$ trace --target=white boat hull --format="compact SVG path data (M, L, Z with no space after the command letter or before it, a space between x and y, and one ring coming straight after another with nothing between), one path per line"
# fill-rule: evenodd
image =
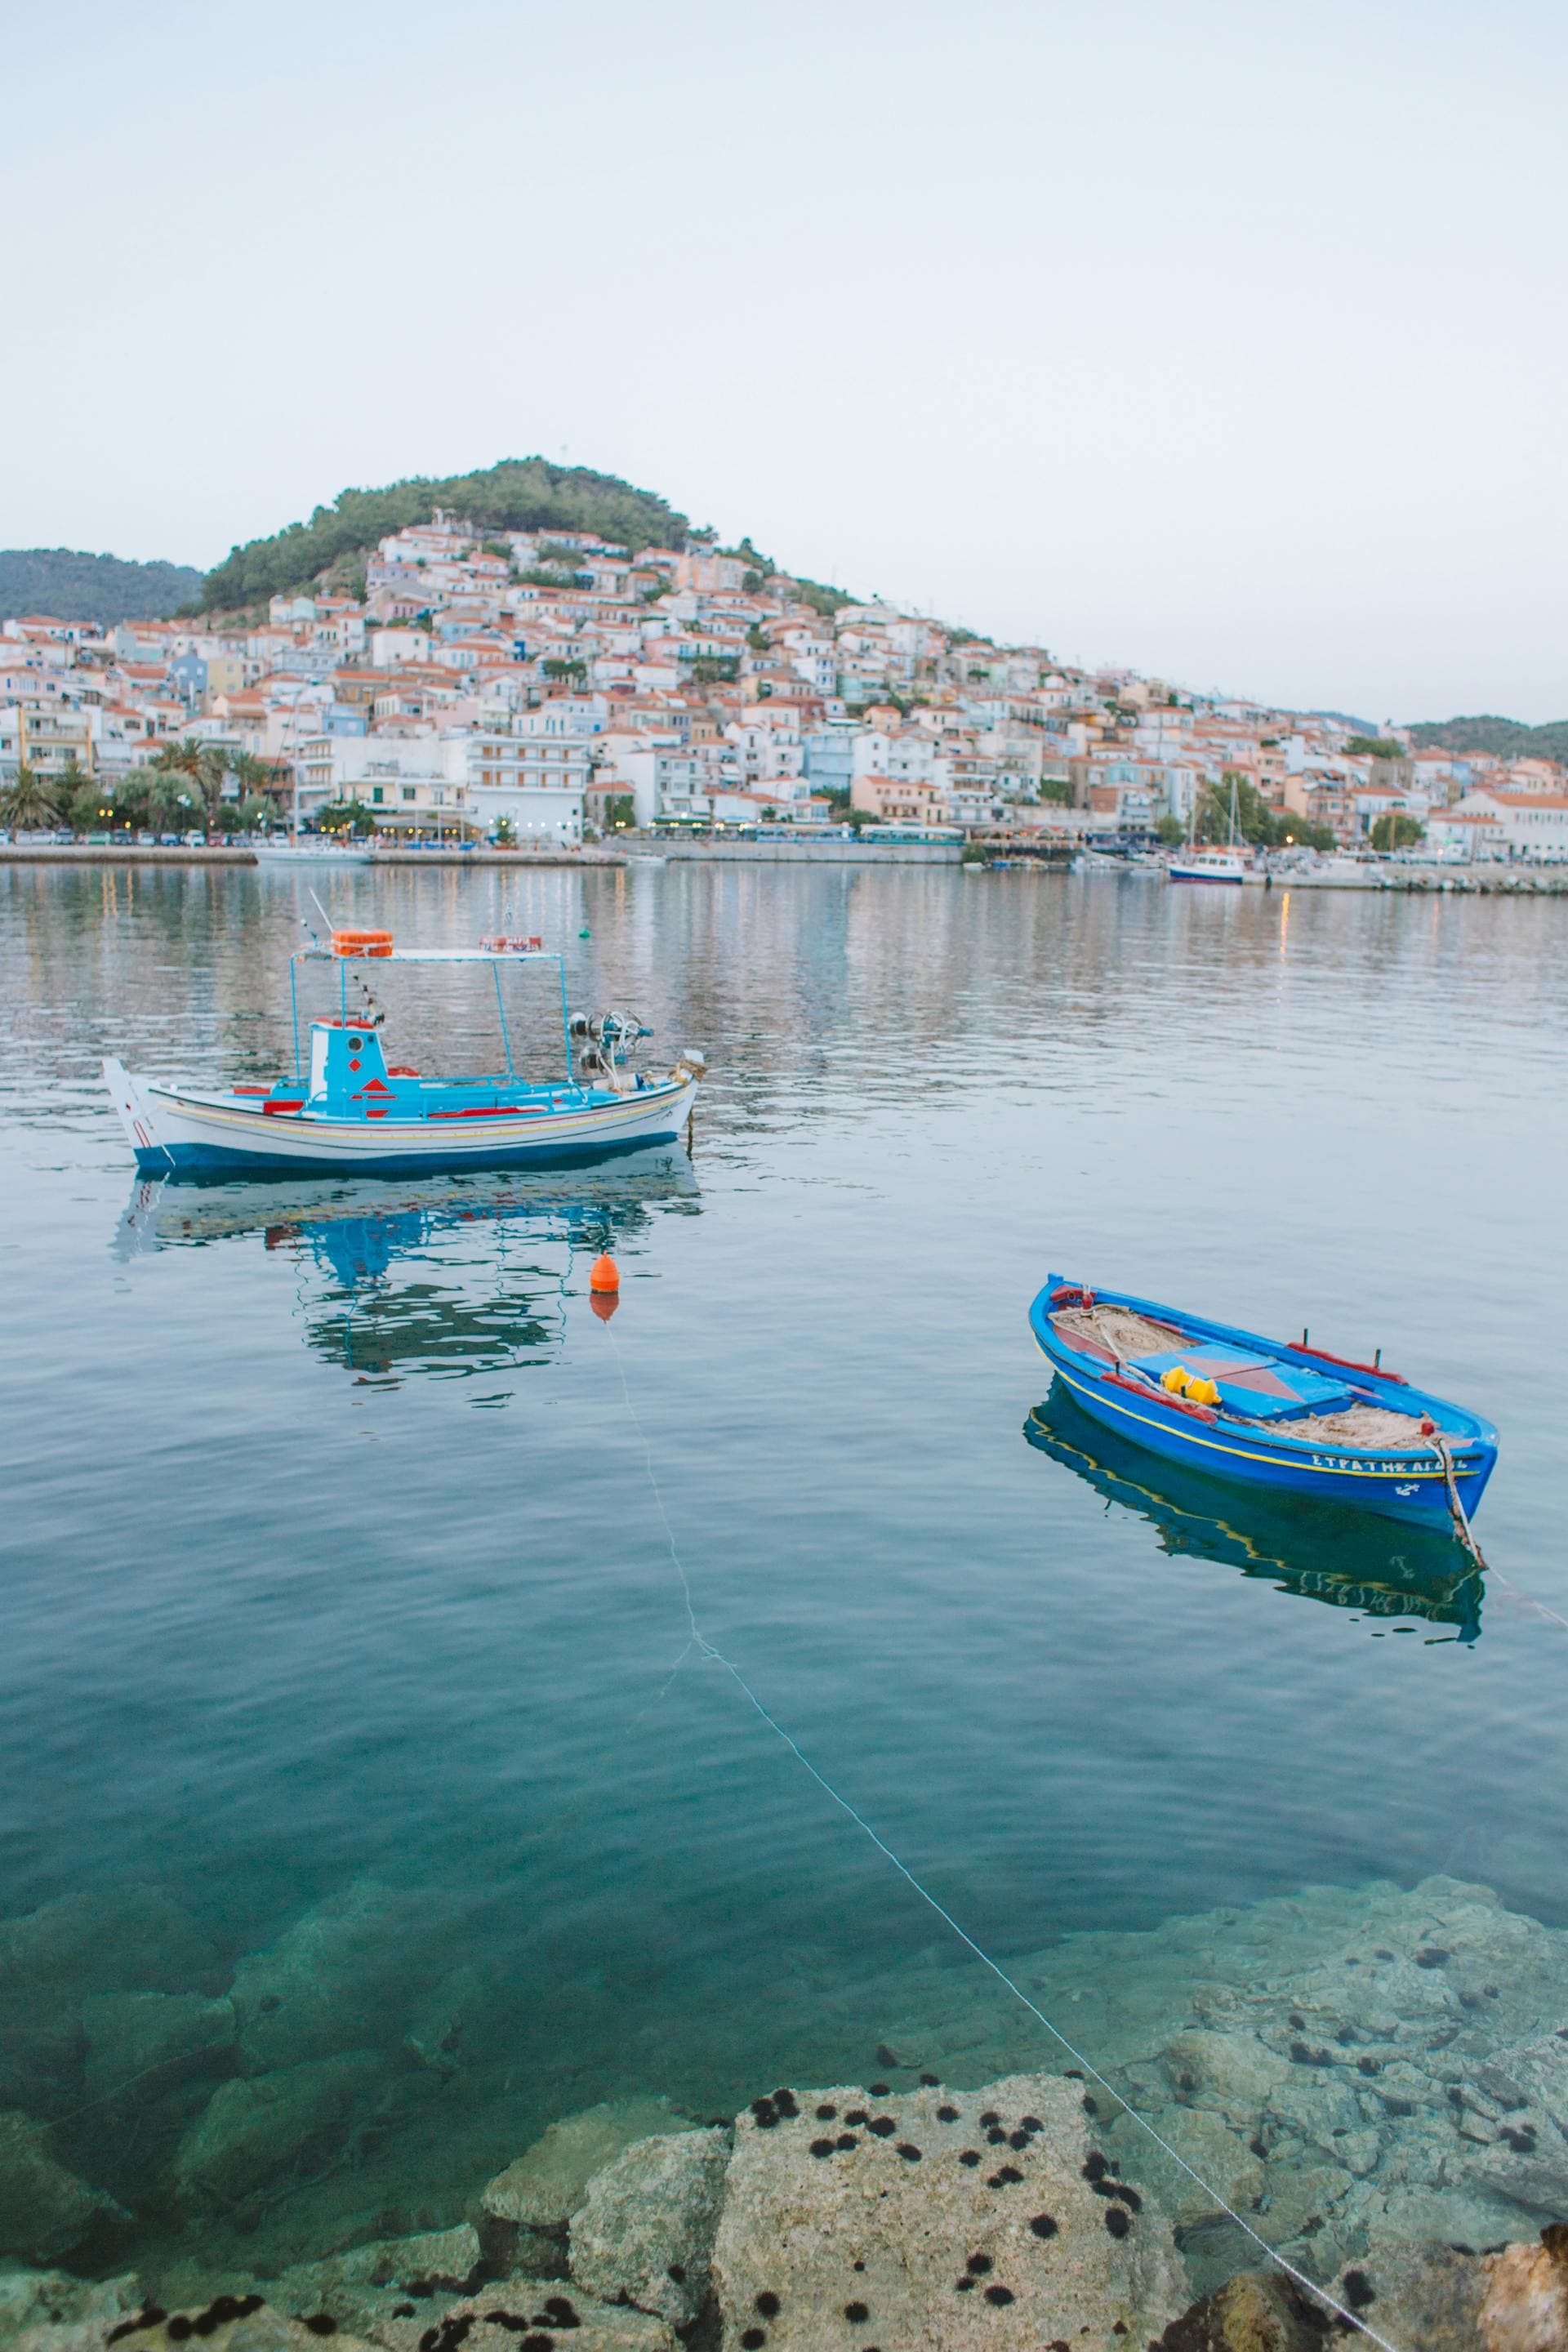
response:
M557 1164L679 1139L696 1102L697 1080L681 1075L619 1095L595 1091L563 1108L468 1120L340 1118L309 1111L274 1115L226 1097L166 1086L132 1073L110 1059L103 1072L139 1166L149 1173L316 1170L375 1174Z
M370 851L361 848L337 845L300 847L262 844L255 846L253 853L258 864L299 870L311 870L322 865L369 865L374 862Z
M1187 862L1173 859L1166 869L1171 882L1236 886L1243 886L1248 877L1247 869L1237 861L1205 863L1200 860Z

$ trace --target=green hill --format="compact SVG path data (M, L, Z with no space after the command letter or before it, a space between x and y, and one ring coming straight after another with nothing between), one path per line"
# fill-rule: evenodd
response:
M1415 749L1436 750L1456 753L1479 752L1509 757L1535 757L1558 761L1568 759L1568 719L1532 727L1495 714L1458 717L1444 722L1424 722L1413 725L1409 731Z
M504 460L488 470L446 478L414 478L374 489L343 489L331 506L317 507L308 522L293 523L273 535L237 547L202 581L201 601L207 610L228 610L253 604L272 595L302 590L343 559L363 558L381 538L446 509L482 529L567 530L595 533L636 551L651 545L681 546L689 520L657 495L586 467L563 467L534 457Z
M0 620L37 614L65 620L109 625L123 620L161 618L195 601L202 589L202 574L193 567L159 561L142 562L63 549L0 551Z

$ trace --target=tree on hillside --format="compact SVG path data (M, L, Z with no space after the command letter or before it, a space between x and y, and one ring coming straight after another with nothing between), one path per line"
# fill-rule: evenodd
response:
M168 616L199 591L202 574L195 568L165 562L142 562L62 549L0 551L0 620L42 612L108 628L124 621Z
M341 559L363 554L384 536L432 519L437 508L461 517L483 531L557 530L591 532L637 553L649 545L681 547L688 533L688 519L657 495L587 467L562 467L536 456L456 478L412 478L375 489L346 488L306 522L294 522L272 536L239 546L203 581L203 604L207 610L234 608L303 587Z
M1400 760L1406 756L1405 747L1394 739L1357 734L1350 738L1345 748L1349 755L1387 761Z

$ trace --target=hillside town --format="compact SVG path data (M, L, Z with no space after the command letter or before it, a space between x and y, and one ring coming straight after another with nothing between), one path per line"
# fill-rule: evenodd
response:
M1552 761L1415 749L1407 731L1203 694L1123 669L1078 670L1037 646L1004 646L884 602L858 604L696 533L681 550L629 550L586 532L483 531L441 512L382 541L348 593L276 595L266 612L91 626L45 614L8 620L0 628L0 787L27 777L58 820L91 835L162 823L225 830L353 825L390 842L480 841L552 848L629 831L858 828L1021 846L1181 838L1216 796L1266 815L1274 841L1415 843L1445 859L1554 861L1568 856L1568 776Z

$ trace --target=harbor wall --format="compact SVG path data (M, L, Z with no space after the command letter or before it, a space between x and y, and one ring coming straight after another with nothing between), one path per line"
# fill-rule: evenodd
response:
M962 854L960 845L941 843L871 844L842 839L824 842L721 841L661 841L656 845L629 845L631 862L640 857L672 862L775 863L788 865L896 864L959 865Z

